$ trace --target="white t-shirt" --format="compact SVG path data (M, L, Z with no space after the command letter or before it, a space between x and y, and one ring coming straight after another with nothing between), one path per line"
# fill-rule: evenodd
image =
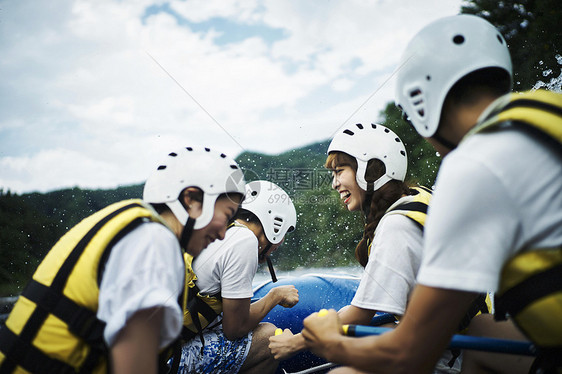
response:
M417 282L428 286L477 292L496 291L499 283L499 275L504 262L520 250L527 250L540 247L552 247L562 244L562 159L551 150L547 149L540 141L515 129L470 136L444 159L439 173L425 228L424 255Z
M140 310L155 307L164 309L163 323L161 327L159 348L163 348L174 340L180 333L183 321L182 311L178 303L178 298L183 289L185 269L178 240L170 230L161 224L152 222L142 224L129 233L115 244L107 261L100 287L97 317L107 323L104 333L105 342L109 347L114 343L115 339L130 317Z
M421 261L423 244L422 232L419 226L409 218L401 214L394 213L384 215L376 229L367 265L364 271L359 285L351 304L357 307L400 315L404 314L410 293L414 286L417 273ZM411 201L414 196L408 196L400 199L391 206L389 210L400 204Z
M192 266L197 278L197 284L202 294L212 295L220 291L223 298L236 299L251 298L253 295L252 282L258 268L258 240L252 231L245 227L234 226L228 229L223 240L211 243L194 261Z

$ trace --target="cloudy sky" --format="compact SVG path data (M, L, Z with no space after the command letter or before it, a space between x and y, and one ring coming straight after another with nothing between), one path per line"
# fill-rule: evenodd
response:
M84 188L109 188L143 182L163 154L177 147L193 144L209 145L235 157L245 150L275 154L328 138L345 122L373 122L393 95L394 81L392 76L407 41L423 26L434 19L459 12L461 0L191 0L184 1L65 0L0 0L0 189L16 192L47 191L76 186Z

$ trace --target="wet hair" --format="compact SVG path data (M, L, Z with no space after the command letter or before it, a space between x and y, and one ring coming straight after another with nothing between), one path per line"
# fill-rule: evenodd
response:
M261 225L261 223L257 216L253 213L248 210L241 208L240 207L229 223L230 224L234 222L235 220L239 219L245 221L245 222L254 223Z
M511 88L511 78L508 72L500 68L483 68L472 72L463 77L453 85L447 94L443 104L440 121L444 121L444 116L445 108L458 105L471 105L480 99L484 95L495 97L499 97L510 92Z
M364 268L368 262L369 252L369 247L373 240L376 228L389 207L399 199L403 195L411 195L410 187L404 182L397 180L391 180L372 193L367 193L361 205L361 209L365 223L363 237L356 247L355 252L355 257ZM350 166L357 173L357 163L355 158L343 152L333 152L328 155L325 164L325 168L334 169L339 166ZM383 162L377 159L371 159L367 164L365 179L368 182L374 182L384 174L386 170Z

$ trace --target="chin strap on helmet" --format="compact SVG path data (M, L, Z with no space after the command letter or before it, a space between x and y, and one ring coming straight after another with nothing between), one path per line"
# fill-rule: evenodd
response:
M266 255L267 253L270 249L272 245L270 242L259 254L259 260L261 260L265 259L267 263L268 267L272 280L273 283L277 282L277 280L274 268L271 260L269 256Z
M180 244L183 249L187 250L187 246L191 237L193 230L194 225L195 223L195 219L188 217L187 221L184 226L181 235L180 240Z
M268 267L272 280L273 283L277 282L277 280L274 268L272 262L272 261L269 256L266 256L266 260Z

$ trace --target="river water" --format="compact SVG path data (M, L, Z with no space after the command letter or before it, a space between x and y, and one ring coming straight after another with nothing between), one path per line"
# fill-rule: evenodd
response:
M316 268L299 268L289 271L281 271L276 269L275 271L277 278L300 276L308 274L318 274L341 275L345 275L362 276L363 268L359 266L352 266L350 267L336 267L324 268L320 267ZM256 285L271 280L271 276L268 270L267 266L260 266L252 284Z

